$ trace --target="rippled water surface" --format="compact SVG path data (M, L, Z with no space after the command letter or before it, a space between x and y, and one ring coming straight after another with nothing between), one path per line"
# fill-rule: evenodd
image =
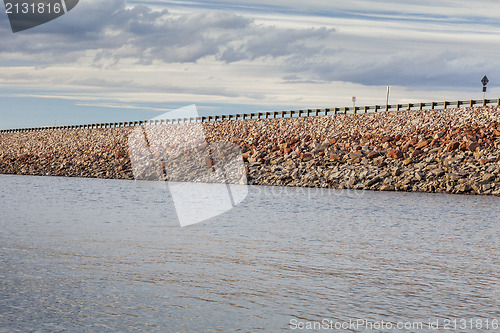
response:
M164 188L139 186L131 181L19 176L0 175L0 332L51 331L88 331L231 332L282 331L327 319L337 324L360 319L372 322L427 322L431 320L461 319L500 320L500 198L491 197L256 187L250 187L248 197L234 209L202 223L183 228L179 227L172 199ZM460 331L481 330L469 327Z

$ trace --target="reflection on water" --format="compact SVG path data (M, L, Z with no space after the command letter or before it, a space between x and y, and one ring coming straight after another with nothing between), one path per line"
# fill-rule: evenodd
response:
M203 223L183 228L179 227L172 199L164 187L140 187L129 181L9 176L0 176L0 332L25 331L166 331L170 332L231 331L253 332L289 330L291 321L312 322L326 319L338 322L360 319L376 321L400 322L454 319L500 319L500 198L443 195L254 187L249 187L248 197L234 209Z

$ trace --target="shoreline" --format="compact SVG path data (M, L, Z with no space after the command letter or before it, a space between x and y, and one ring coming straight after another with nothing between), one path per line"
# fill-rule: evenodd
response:
M249 185L260 185L416 192L468 194L500 195L500 111L496 106L438 110L419 110L328 116L218 121L200 124L209 143L224 141L240 146ZM47 130L36 132L0 133L0 173L5 174L123 179L134 179L128 148L128 140L133 128ZM185 124L167 126L190 126Z

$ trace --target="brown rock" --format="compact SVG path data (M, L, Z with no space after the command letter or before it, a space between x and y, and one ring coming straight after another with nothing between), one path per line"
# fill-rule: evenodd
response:
M435 139L431 141L430 146L433 147L438 147L440 144L439 140Z
M458 174L457 174L450 173L446 175L446 179L449 180L453 181L457 181L463 178L463 176Z
M374 177L373 179L369 180L364 183L365 187L370 187L383 180L378 176Z
M379 156L380 156L380 154L376 152L370 152L367 156L367 158L371 160Z
M445 132L441 132L443 131L436 133L433 137L434 140L437 140L441 138L445 135Z
M468 145L467 149L472 152L476 151L479 147L480 149L480 144L476 142L472 142Z
M414 137L415 138L413 138L409 141L409 145L414 146L417 144L418 140L418 139Z
M484 174L482 178L484 182L485 181L494 181L496 178L497 177L493 174L487 173L485 174Z
M482 193L481 184L476 183L472 183L471 185L472 191L473 189L476 194L480 194Z
M305 161L308 161L313 159L313 155L311 153L307 152L300 154L300 158Z
M384 137L379 141L382 143L384 143L392 141L392 138L387 136L385 137Z
M421 181L425 179L425 173L420 172L416 172L415 175L415 179L419 181Z
M395 191L395 187L391 185L383 185L380 187L380 191Z
M452 141L452 143L451 141L447 148L447 151L452 151L458 149L460 145L460 143L456 141Z
M339 161L343 158L338 154L330 154L330 160L333 161Z
M441 168L437 168L432 171L432 174L437 177L442 177L445 173L445 171Z
M349 157L352 159L359 159L363 157L363 154L360 152L353 152L349 154Z
M415 148L416 150L424 148L429 145L429 141L425 140L423 141L422 141L416 144Z
M387 156L394 159L399 159L403 157L403 153L399 150L392 150L387 152Z
M461 184L456 187L458 193L467 193L471 191L472 189L471 185L466 183L462 184Z
M468 135L464 137L464 141L468 143L475 142L477 142L477 138L476 135Z
M424 153L423 150L420 149L416 149L411 155L412 158L414 158L423 154Z
M482 159L480 162L481 165L485 165L496 161L496 158L492 158L490 159Z

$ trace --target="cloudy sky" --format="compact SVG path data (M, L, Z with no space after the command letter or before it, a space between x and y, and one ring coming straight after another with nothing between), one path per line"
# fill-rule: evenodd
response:
M44 25L13 34L4 10L0 14L0 129L51 125L57 120L57 125L149 119L169 110L195 103L202 114L213 114L349 106L354 95L358 105L385 104L386 86L391 85L390 103L482 99L480 79L486 74L490 79L487 97L500 98L500 5L497 0L462 1L458 0L375 0L332 1L328 0L293 0L265 1L261 0L169 1L80 0L79 5L65 15Z

